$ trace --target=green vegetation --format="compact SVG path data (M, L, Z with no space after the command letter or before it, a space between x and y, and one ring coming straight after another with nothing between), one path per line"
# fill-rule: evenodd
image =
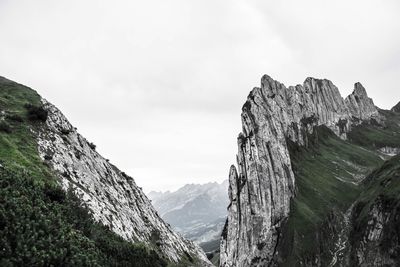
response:
M364 238L365 234L367 233L375 226L382 228L382 232L377 239L374 244L367 244L365 250L367 255L372 254L372 256L379 254L384 255L389 259L393 260L393 265L399 266L400 262L400 246L398 238L400 235L400 156L396 156L387 161L378 169L373 172L366 178L365 185L365 189L356 203L352 217L353 227L350 233L350 244L354 247L359 247ZM354 266L358 261L353 250L350 260ZM382 219L382 226L377 221L378 211Z
M220 239L215 239L217 240L212 240L207 242L201 243L200 246L206 253L207 257L215 266L219 266L219 262L220 256L219 258L220 250Z
M181 255L180 259L181 258L179 262L177 263L172 263L168 264L168 267L179 267L196 266L202 266L202 265L198 258L197 258L193 255L190 254L186 252L185 252Z
M57 186L48 183L38 184L30 177L26 177L20 173L16 173L5 170L0 170L0 266L167 266L166 261L160 258L156 252L147 248L141 244L134 244L127 242L103 226L93 221L92 217L86 208L82 207L80 202L72 192L66 193Z
M0 266L167 266L167 262L163 259L153 250L142 244L133 244L124 240L102 225L95 222L88 211L71 192L65 193L60 187L50 169L43 163L38 154L35 132L45 127L44 123L47 118L47 113L41 106L39 95L31 89L0 77L0 208Z
M45 122L47 119L48 113L44 108L40 106L36 106L31 104L25 104L25 107L27 110L28 119L32 121L40 121Z
M380 110L380 114L384 117L384 121L371 120L352 128L347 141L340 139L327 128L323 126L316 128L313 134L308 136L308 142L306 147L302 147L288 140L291 159L296 178L296 195L292 202L290 215L283 230L283 239L280 246L282 266L295 266L300 264L315 262L315 255L321 255L320 262L324 267L331 259L332 242L326 242L326 240L335 240L342 226L342 215L354 203L356 203L354 210L356 221L356 227L367 227L369 218L368 213L372 207L378 200L398 207L400 202L400 157L396 157L389 161L385 162L376 150L383 147L400 148L400 114L395 112ZM392 227L392 234L400 233L400 228ZM353 233L353 239L361 237ZM400 225L397 221L392 225ZM362 182L365 176L369 176Z
M7 166L8 169L20 172L22 171L35 179L36 182L50 182L48 177L52 177L50 171L44 166L38 154L36 142L34 134L31 130L36 130L42 121L30 121L28 118L32 115L29 115L29 110L25 107L29 106L40 107L40 96L33 90L0 77L0 110L2 113L0 116L3 123L8 125L9 131L0 131L0 164ZM55 179L50 180L54 182Z
M386 146L391 147L400 147L400 113L395 113L390 111L380 110L380 114L384 116L386 120L383 125L380 124L373 120L369 123L365 122L358 126L354 127L348 135L349 140L358 145L368 148L372 149L381 148Z
M374 171L365 179L364 186L364 190L360 196L358 200L359 204L358 205L359 213L357 217L357 221L366 220L369 210L370 211L371 207L376 201L380 201L389 202L394 205L400 204L400 154L387 161L379 168Z
M283 234L284 238L281 249L286 266L294 266L301 261L312 260L313 255L317 252L321 253L328 252L328 248L322 247L317 238L331 234L323 230L330 227L332 232L336 231L332 225L336 213L345 212L357 198L360 192L360 187L356 184L373 169L379 166L383 161L377 154L337 137L333 132L324 126L315 128L314 134L308 136L309 141L307 147L302 147L288 140L292 163L296 178L296 195L291 206L291 212Z

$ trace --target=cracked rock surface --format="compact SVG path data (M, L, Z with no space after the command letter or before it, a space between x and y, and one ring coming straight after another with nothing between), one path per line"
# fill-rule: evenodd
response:
M202 266L211 266L202 250L196 245L172 231L170 226L161 219L141 189L135 183L133 179L110 163L95 150L95 146L82 137L59 110L46 100L42 99L43 106L47 110L49 115L46 124L46 129L41 130L38 134L38 147L40 156L56 173L64 190L72 189L77 196L87 205L96 220L107 226L113 231L125 239L134 242L141 242L158 247L164 256L172 262L179 262L184 255L191 255L199 259Z
M232 166L229 173L229 193L230 203L228 207L228 216L222 236L221 245L220 266L266 266L273 265L273 260L276 253L282 224L288 217L290 209L290 203L295 193L295 178L292 168L287 143L288 139L301 145L307 145L307 133L312 133L314 126L325 125L341 138L345 139L352 126L360 123L364 120L381 120L378 110L360 83L355 84L353 93L345 99L341 96L339 90L331 81L324 79L307 78L302 85L287 87L265 74L261 80L261 87L254 88L250 93L247 100L242 109L242 131L239 135L238 142L237 167Z

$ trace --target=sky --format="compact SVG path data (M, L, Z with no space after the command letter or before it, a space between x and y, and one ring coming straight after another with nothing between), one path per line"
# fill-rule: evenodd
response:
M260 84L261 75L267 74L288 86L302 83L306 77L327 78L337 85L343 96L350 94L355 82L361 82L378 107L389 109L400 100L400 1L394 0L277 1L261 0L177 0L115 1L88 0L84 1L68 0L64 1L44 0L31 1L0 0L0 75L31 87L59 108L87 139L95 143L99 152L122 170L134 177L137 184L147 192L173 190L188 183L220 182L228 178L229 167L236 161L237 146L236 139L241 129L240 113L249 91Z

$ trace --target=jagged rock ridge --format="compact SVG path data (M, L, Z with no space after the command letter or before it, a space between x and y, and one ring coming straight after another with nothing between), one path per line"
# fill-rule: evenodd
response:
M164 256L172 262L179 262L183 256L199 258L202 266L209 266L210 264L205 255L199 247L171 230L170 226L161 219L149 200L131 177L122 172L95 151L95 147L79 134L60 111L52 104L42 99L43 107L47 110L49 115L46 122L46 128L41 130L38 134L38 149L41 157L57 174L64 190L72 189L87 205L96 220L107 226L113 231L127 240L135 242L143 242L153 246L157 246Z
M301 145L307 145L307 137L313 130L315 126L324 125L330 129L338 136L345 139L352 126L360 123L364 120L381 120L378 110L360 83L355 84L354 92L345 99L342 98L338 89L330 80L322 79L307 78L302 85L286 87L265 74L261 81L261 87L253 89L242 109L242 121L243 129L238 138L237 170L233 165L230 170L229 179L230 183L229 192L230 204L228 208L229 215L223 233L221 244L221 266L267 266L273 263L280 236L281 226L288 217L290 209L290 202L295 193L295 178L292 168L287 143L288 139Z

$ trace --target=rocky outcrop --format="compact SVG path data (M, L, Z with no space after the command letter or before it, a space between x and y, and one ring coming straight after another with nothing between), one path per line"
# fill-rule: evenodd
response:
M393 199L388 199L381 195L369 208L365 220L360 220L362 209L367 209L365 203L359 202L357 208L353 215L354 227L350 237L352 246L351 257L351 266L399 266L400 262L400 250L399 243L400 229L399 225L400 221L400 209L399 202Z
M369 120L370 118L374 118L378 117L378 112L374 104L372 99L368 97L365 89L360 83L356 83L354 89L353 93L348 96L345 100L347 106L353 118L354 119Z
M381 153L388 156L392 156L399 155L400 153L400 148L394 147L390 147L387 146L383 147L377 150Z
M94 145L81 136L58 109L42 98L43 106L48 112L48 116L45 129L40 130L38 134L38 147L40 156L57 174L64 189L73 191L86 204L93 214L94 218L125 239L134 242L143 242L156 248L168 259L173 262L179 262L183 256L190 259L191 257L200 259L200 266L209 266L210 264L204 254L198 246L176 234L159 216L144 193L135 183L133 179L118 169L96 151Z
M400 113L400 102L394 106L391 110L392 111L398 113Z
M230 183L229 190L230 204L228 208L229 215L223 233L221 244L221 266L269 266L275 264L277 247L280 239L282 226L288 217L291 200L295 194L295 178L292 168L287 143L288 139L300 145L308 145L307 135L312 133L315 126L324 125L330 129L338 136L345 139L353 124L358 124L365 120L373 119L380 122L380 116L377 109L361 84L356 83L353 93L345 99L342 98L337 87L330 80L309 78L301 85L286 87L265 74L261 81L261 87L254 88L250 93L247 100L242 109L242 132L238 138L237 169L232 165L229 177Z

